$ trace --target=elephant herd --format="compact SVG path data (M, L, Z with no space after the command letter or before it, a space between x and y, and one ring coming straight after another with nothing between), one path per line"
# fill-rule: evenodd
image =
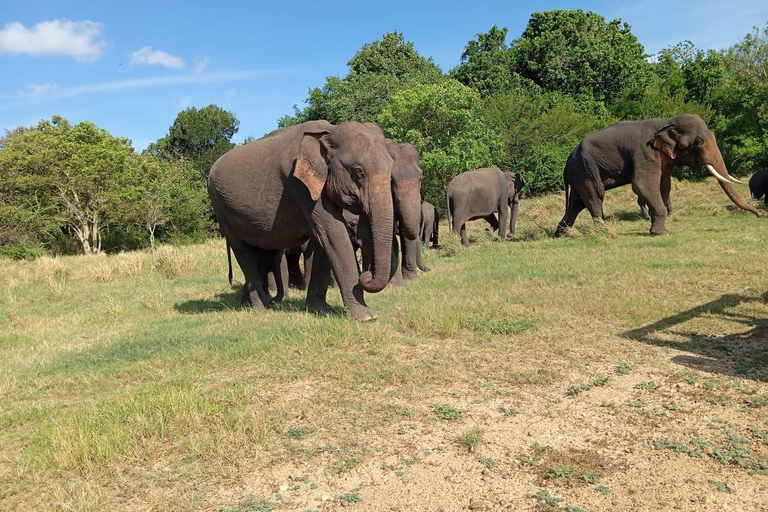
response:
M438 246L439 218L436 207L421 200L422 173L418 152L411 144L389 141L377 124L348 121L336 126L324 121L312 121L276 130L257 140L231 150L216 161L208 177L208 192L222 232L245 277L241 302L244 306L267 307L283 298L285 281L306 288L306 310L322 314L330 309L326 297L332 273L348 314L366 322L378 316L365 302L364 292L376 293L389 284L401 284L428 269L421 260L421 246ZM648 207L652 234L666 234L665 219L672 206L669 200L671 170L679 164L703 166L713 174L729 198L742 209L761 214L737 195L728 173L713 134L697 115L683 115L673 118L617 123L584 138L570 155L565 166L566 211L554 235L562 236L585 207L596 222L603 222L602 201L606 190L631 183L641 209ZM469 245L465 222L484 218L502 239L514 237L520 194L526 183L522 175L491 167L459 173L445 189L450 228L460 235L463 246ZM749 181L753 196L768 189L768 170ZM276 297L269 298L268 274L274 275ZM298 264L304 258L304 275Z

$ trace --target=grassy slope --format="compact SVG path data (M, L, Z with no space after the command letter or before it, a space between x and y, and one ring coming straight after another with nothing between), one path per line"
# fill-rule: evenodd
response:
M380 312L380 320L365 325L343 316L336 291L328 291L337 314L318 318L303 312L303 294L293 290L275 311L239 310L239 291L228 286L223 242L98 258L70 257L24 262L0 261L0 494L0 509L109 509L117 507L175 509L234 507L244 495L253 494L275 506L292 509L290 491L262 488L250 477L314 463L330 490L341 476L369 463L389 471L414 471L397 457L425 438L446 447L453 457L477 459L452 445L474 427L491 437L501 427L530 437L505 451L488 441L486 449L504 469L528 472L532 483L522 494L534 504L533 492L549 484L553 492L598 510L602 496L542 478L540 467L519 463L517 456L534 456L520 448L551 437L531 425L569 420L589 423L589 429L566 434L557 453L599 446L588 434L618 418L622 426L609 446L600 449L616 497L620 486L630 501L635 472L619 469L622 459L635 457L639 465L667 453L659 439L688 443L692 432L708 441L698 470L757 493L766 482L749 475L765 469L768 389L768 238L767 221L731 209L713 180L697 184L674 184L673 199L676 210L668 225L671 237L647 237L648 223L635 214L634 196L628 188L608 193L606 229L593 229L585 211L575 225L584 234L560 241L548 237L562 214L562 197L552 196L522 202L517 243L494 243L478 223L472 227L474 246L464 251L442 225L444 250L426 253L426 261L434 270L417 281L369 297L369 304ZM749 441L749 454L718 462L717 455L745 445L733 442L734 434ZM433 412L439 403L465 412L456 422L445 421ZM572 453L543 463L565 460L578 467Z

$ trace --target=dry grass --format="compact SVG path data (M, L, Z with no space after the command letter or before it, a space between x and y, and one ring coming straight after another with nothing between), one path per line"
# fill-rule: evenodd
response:
M213 510L272 505L278 510L306 510L339 505L337 496L359 494L361 511L388 507L463 510L467 497L497 492L522 508L540 506L534 495L545 485L566 504L591 510L687 507L702 510L757 509L766 486L760 460L768 459L768 319L765 221L726 209L727 200L711 180L700 184L674 184L670 237L650 237L629 189L610 192L606 201L607 223L596 228L583 213L569 238L554 241L550 235L563 213L561 196L522 200L516 242L500 242L478 221L468 226L473 246L467 249L443 225L442 250L424 252L425 264L435 269L414 282L367 297L381 319L366 325L343 316L337 291L328 291L335 312L323 318L303 313L303 293L290 289L283 304L271 311L239 309L239 284L227 286L225 245L219 240L199 245L104 257L42 258L35 262L0 261L0 358L0 510ZM707 445L701 458L654 447L662 437L673 447L689 446L694 437ZM462 411L455 421L440 420L432 410L435 403ZM580 475L595 472L611 494L604 496ZM710 494L707 479L729 482L734 492ZM575 477L547 478L553 466L573 468ZM568 389L600 381L576 394ZM552 447L539 454L532 445Z

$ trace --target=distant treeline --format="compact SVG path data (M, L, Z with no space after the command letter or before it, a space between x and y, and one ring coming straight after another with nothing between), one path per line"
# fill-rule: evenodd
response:
M744 36L740 42L722 51L698 49L688 40L649 56L626 23L579 10L556 10L533 14L522 36L508 43L506 29L495 26L467 43L458 66L444 73L431 59L418 54L402 33L393 32L363 46L350 60L346 77L329 76L322 87L311 88L304 106L278 120L281 127L315 119L326 119L335 124L350 120L378 122L391 139L412 143L420 151L424 173L423 192L425 198L442 208L445 186L456 173L487 165L524 173L528 184L526 194L538 194L562 188L562 170L567 156L582 137L616 121L671 116L686 112L699 114L714 132L731 173L742 177L768 164L768 25ZM170 241L199 239L215 231L203 183L213 161L230 148L239 123L234 114L213 106L181 112L167 134L138 156L128 140L115 137L87 122L72 126L58 116L29 128L17 128L0 141L0 253L21 257L42 253L94 252L146 247L158 240ZM700 174L696 169L681 171L681 178Z

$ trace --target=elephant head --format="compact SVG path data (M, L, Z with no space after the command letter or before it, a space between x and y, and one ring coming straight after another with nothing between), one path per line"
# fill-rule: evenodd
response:
M391 186L393 160L387 150L385 136L378 126L372 123L361 123L349 121L322 131L304 133L297 156L293 175L304 183L314 201L321 201L322 195L339 208L367 216L371 225L373 244L373 258L370 271L363 272L359 278L359 283L364 290L371 293L380 291L387 285L391 272L391 253L394 219Z
M387 149L394 162L392 174L392 194L402 234L409 240L417 240L419 232L421 209L421 184L423 177L423 172L419 165L419 154L415 147L407 143L396 143L387 139Z
M672 119L654 134L649 143L653 147L661 152L663 159L667 158L670 165L687 165L693 167L704 167L718 180L719 184L731 201L741 209L752 212L759 217L760 212L745 202L735 190L733 183L742 183L738 180L730 176L716 141L715 135L709 130L704 122L698 115L688 114L683 114Z

